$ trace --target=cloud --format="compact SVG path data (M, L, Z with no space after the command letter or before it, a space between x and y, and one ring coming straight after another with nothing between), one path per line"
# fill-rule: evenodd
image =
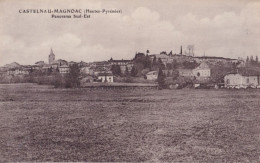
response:
M260 33L259 29L260 25L260 3L256 1L250 1L248 2L241 0L241 2L234 1L227 4L221 1L212 1L210 4L203 1L185 5L191 1L167 1L167 3L155 3L154 1L133 3L127 1L115 3L100 1L72 1L68 0L62 3L59 1L41 1L26 3L19 1L0 1L0 66L15 61L24 64L32 64L36 61L41 60L47 61L47 57L52 46L57 58L79 61L81 60L88 61L107 60L111 57L118 59L129 59L133 58L136 51L145 51L149 49L151 53L157 53L164 51L178 53L181 44L184 47L189 44L195 44L195 55L202 55L205 51L206 55L217 56L223 56L236 58L240 56L255 55L260 53ZM51 19L50 15L38 14L19 14L17 9L38 8L44 8L78 8L101 9L119 8L123 10L123 14L117 14L107 15L97 14L91 15L91 19Z
M236 13L231 11L218 14L211 18L207 17L201 18L191 13L186 14L181 16L176 19L176 28L184 33L189 40L186 40L186 43L190 42L194 44L198 47L197 54L203 54L204 51L206 51L206 55L217 56L231 57L235 58L239 57L246 57L246 55L256 55L260 53L260 39L259 35L260 21L260 3L256 2L252 2L245 6L240 12Z

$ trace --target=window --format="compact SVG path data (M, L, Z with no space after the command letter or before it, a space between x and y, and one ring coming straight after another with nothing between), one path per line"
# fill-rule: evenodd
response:
M249 83L249 78L247 78L247 83Z
M230 80L228 78L226 81L227 84L230 84Z

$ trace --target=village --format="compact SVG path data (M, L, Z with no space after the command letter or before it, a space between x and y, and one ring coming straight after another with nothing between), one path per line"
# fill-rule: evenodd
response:
M63 59L58 59L51 48L48 58L48 64L43 61L38 61L33 65L21 65L15 62L0 67L0 83L37 82L31 78L37 78L39 84L49 84L52 82L45 81L58 74L60 77L64 77L71 73L73 65L79 72L77 77L80 83L79 84L81 87L106 85L107 86L141 86L161 86L161 88L167 88L171 89L182 88L232 88L237 89L256 88L260 88L260 64L257 55L255 58L252 56L245 59L241 58L235 59L213 56L195 56L193 50L193 46L189 45L184 51L181 45L179 54L172 54L172 51L168 53L165 51L160 52L160 54L150 54L149 49L144 53L136 52L133 59L128 60L122 59L118 60L111 58L106 61L88 62L80 61L82 62L67 61Z

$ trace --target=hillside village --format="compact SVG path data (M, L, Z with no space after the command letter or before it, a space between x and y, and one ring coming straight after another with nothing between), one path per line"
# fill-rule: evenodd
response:
M253 56L249 57L245 60L241 58L235 59L212 56L195 56L192 47L187 48L188 52L184 51L181 45L179 54L168 53L163 51L159 54L151 54L149 50L144 53L136 52L133 59L129 60L122 59L118 60L111 58L107 61L87 62L82 61L80 62L67 61L62 59L55 59L58 54L54 54L52 48L48 57L48 64L43 61L38 61L33 65L21 65L15 62L0 67L0 82L3 83L30 82L34 82L40 84L52 84L63 79L70 74L74 73L74 77L69 78L78 78L79 82L77 85L93 85L96 83L135 83L158 84L165 88L183 88L187 87L192 88L208 88L212 87L217 88L260 88L260 64L256 55L255 59Z

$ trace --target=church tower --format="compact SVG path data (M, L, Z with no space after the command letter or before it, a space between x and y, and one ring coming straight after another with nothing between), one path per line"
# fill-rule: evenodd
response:
M49 59L49 64L50 64L54 63L55 59L55 56L53 52L52 47L50 52Z

